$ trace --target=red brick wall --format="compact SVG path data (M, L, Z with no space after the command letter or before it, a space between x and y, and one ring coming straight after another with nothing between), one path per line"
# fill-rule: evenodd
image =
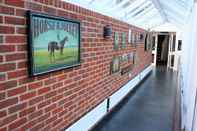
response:
M123 31L128 33L128 29L131 28L136 31L143 32L143 30L114 19L102 15L58 0L33 0L29 1L15 0L0 0L0 130L11 130L15 129L22 130L31 129L37 131L42 129L47 131L52 130L57 130L62 129L70 125L101 102L108 96L117 90L131 79L127 74L123 76L118 73L110 75L110 63L113 56L121 56L122 54L131 52L135 50L138 52L138 56L137 63L132 72L132 77L133 77L151 63L151 52L144 52L144 45L139 43L136 49L127 43L127 48L116 51L113 50L113 39L109 40L103 40L103 27L107 24L112 25L113 31L123 32ZM63 70L32 78L28 78L27 67L27 47L26 18L25 14L27 10L32 10L54 15L80 20L82 28L82 46L81 51L82 61L81 66ZM130 63L123 63L122 67L127 65Z

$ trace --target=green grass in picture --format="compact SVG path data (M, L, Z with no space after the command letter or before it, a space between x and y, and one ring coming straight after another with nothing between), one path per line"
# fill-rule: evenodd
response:
M42 49L34 51L34 64L35 62L34 69L35 73L45 72L51 70L58 68L60 68L71 65L76 64L79 62L78 55L79 55L78 48L64 48L63 54L61 55L59 51L55 51L55 57L50 57L50 55L47 49Z

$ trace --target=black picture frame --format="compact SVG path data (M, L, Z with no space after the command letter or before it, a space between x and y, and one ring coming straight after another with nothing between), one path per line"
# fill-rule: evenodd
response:
M118 73L120 70L120 57L118 56L114 56L111 62L110 69L110 74Z
M76 20L68 19L62 17L54 16L46 14L30 11L27 11L28 36L28 56L29 76L31 77L40 75L69 68L75 67L81 65L81 53L80 49L81 45L81 26L80 21ZM54 39L54 35L57 35L56 40ZM59 50L59 55L57 54L57 50ZM48 40L50 39L49 38L54 40L52 41ZM69 44L65 45L67 41ZM59 39L59 42L57 42L57 39ZM46 44L46 41L50 41ZM46 51L49 54L46 55ZM51 37L46 37L47 35ZM43 61L41 62L39 64L39 61ZM56 32L57 34L53 33ZM47 56L48 55L48 57L44 58Z
M114 50L118 50L119 48L119 32L114 32Z

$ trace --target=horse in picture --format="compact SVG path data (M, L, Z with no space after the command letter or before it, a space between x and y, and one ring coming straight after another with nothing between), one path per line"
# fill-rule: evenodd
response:
M51 63L55 61L55 52L56 50L60 50L60 55L63 55L64 46L66 42L67 40L68 42L68 37L66 37L68 36L64 37L64 39L59 42L59 43L55 41L52 41L48 43L48 49L50 60Z

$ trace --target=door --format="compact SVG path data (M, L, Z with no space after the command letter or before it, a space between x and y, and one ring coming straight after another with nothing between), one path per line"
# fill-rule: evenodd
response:
M176 45L176 34L175 33L171 33L169 41L169 48L168 63L168 68L169 68L173 69L174 67L175 59Z
M154 35L153 33L152 42L152 65L156 66L156 61L157 47L157 37L158 39L157 35L158 36L156 32Z

